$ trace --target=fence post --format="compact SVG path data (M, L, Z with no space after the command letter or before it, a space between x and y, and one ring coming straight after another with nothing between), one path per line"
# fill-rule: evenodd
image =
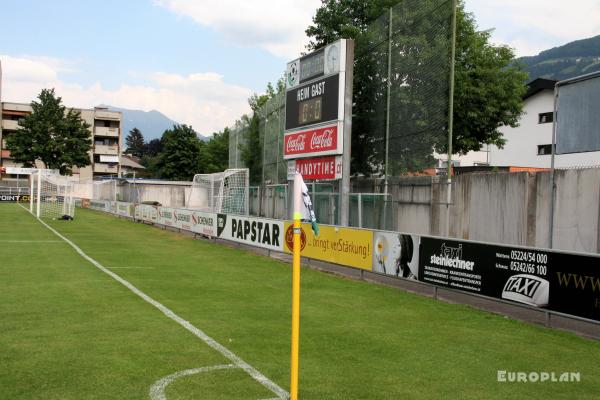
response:
M358 227L361 228L363 227L362 220L362 193L358 193Z

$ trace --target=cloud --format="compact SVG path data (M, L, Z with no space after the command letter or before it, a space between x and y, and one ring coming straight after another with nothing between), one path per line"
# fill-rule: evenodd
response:
M246 101L252 93L250 89L225 82L223 76L214 72L194 73L187 76L163 72L156 72L149 77L149 84L143 85L124 84L113 90L107 90L100 82L86 87L60 79L59 74L66 62L41 58L17 57L0 55L3 70L2 101L21 102L28 103L35 99L43 88L55 88L58 96L62 97L64 104L70 107L91 108L100 104L107 104L124 108L144 110L158 110L173 120L193 126L195 130L202 134L207 135L231 125L244 114L251 111Z
M256 0L250 1L228 0L213 1L205 0L155 0L155 3L179 15L189 17L199 24L213 29L222 34L230 41L241 46L258 47L263 48L277 56L288 59L296 58L303 49L307 41L304 31L312 22L312 18L316 10L321 4L320 0Z
M533 0L466 0L466 9L473 12L480 29L496 28L492 35L494 42L507 44L515 48L518 56L534 55L545 49L562 45L575 40L586 38L600 34L600 2L596 0L572 0L567 2L561 1Z

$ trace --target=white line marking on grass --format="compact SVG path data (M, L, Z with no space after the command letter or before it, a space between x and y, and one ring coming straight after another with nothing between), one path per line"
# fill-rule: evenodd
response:
M219 365L197 368L180 371L164 377L160 379L153 384L150 389L150 400L166 400L165 390L167 386L175 380L179 378L184 376L188 376L196 374L218 370L239 368L239 366L232 364L228 364L224 365Z
M126 287L141 298L161 311L164 315L173 320L203 341L210 347L217 351L251 376L255 380L277 395L279 399L285 399L289 398L289 393L280 387L242 359L189 322L180 317L168 308L150 297L141 291L129 282L103 266L85 253L76 245L57 231L38 218L38 221L60 238L70 245L76 252L93 265ZM26 208L21 205L23 209L29 212Z
M0 240L0 242L5 243L63 243L63 241L55 240Z

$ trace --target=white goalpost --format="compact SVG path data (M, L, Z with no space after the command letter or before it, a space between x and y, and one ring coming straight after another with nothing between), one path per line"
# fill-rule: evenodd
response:
M73 183L66 178L51 171L41 169L30 175L30 212L40 218L48 218L57 219L65 216L74 217L75 209L75 204L73 196Z
M186 208L197 209L208 212L239 214L247 215L249 211L249 173L248 169L228 169L224 172L209 174L196 174L193 179L191 188L186 203Z
M96 200L117 201L117 180L112 180L95 181L93 182L92 197L90 197Z

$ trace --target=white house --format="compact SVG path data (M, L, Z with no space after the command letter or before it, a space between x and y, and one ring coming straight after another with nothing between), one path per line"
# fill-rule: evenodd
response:
M554 100L554 87L557 81L539 78L527 84L528 89L524 97L524 112L519 122L519 126L515 128L505 126L500 128L506 141L504 148L484 145L480 152L471 152L463 156L455 155L455 166L481 166L546 168L551 168L551 152ZM600 152L588 152L569 154L555 155L555 168L595 166L600 166ZM445 157L439 161L445 165Z

